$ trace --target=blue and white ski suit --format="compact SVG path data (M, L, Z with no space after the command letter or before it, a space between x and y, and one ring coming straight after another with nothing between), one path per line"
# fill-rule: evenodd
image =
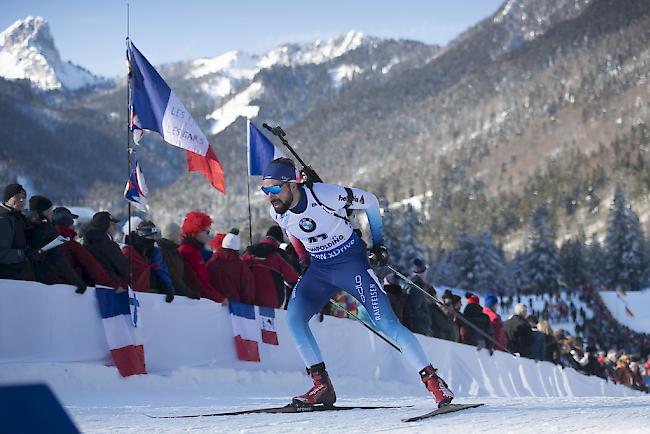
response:
M288 326L302 359L308 368L323 361L319 348L308 324L311 317L323 307L334 293L342 289L357 299L367 310L376 328L397 345L410 363L419 371L430 363L415 336L399 322L391 307L390 302L380 282L368 262L365 243L353 232L353 228L347 217L345 207L349 201L346 189L338 185L315 183L311 189L299 186L301 197L297 206L280 215L270 206L271 216L290 236L299 240L311 256L311 265L295 286L289 303L287 316ZM359 189L351 188L354 198L349 209L364 209L367 215L374 245L383 243L381 216L378 201L374 195Z

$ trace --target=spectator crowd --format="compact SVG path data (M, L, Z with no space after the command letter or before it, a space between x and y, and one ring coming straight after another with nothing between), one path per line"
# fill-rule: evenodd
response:
M242 251L238 229L211 235L212 219L199 211L188 212L181 225L171 222L161 231L154 222L134 217L123 225L124 240L117 240L119 220L106 211L96 212L87 226L80 227L74 223L78 216L65 207L55 207L47 197L35 195L27 199L27 192L19 183L5 186L0 212L0 278L37 281L47 284L67 283L73 286L77 294L83 294L88 286L105 286L122 293L130 286L136 291L161 293L169 304L178 296L209 299L219 303L231 301L275 308L286 308L291 290L304 268L291 245L284 243L284 234L279 226L271 226L261 240ZM550 294L525 290L484 295L482 306L479 296L470 292L465 293L465 307L462 297L447 289L440 295L427 281L428 264L421 258L413 258L409 279L404 281L392 272L383 278L384 288L398 319L413 332L470 345L489 351L507 351L539 361L550 362L647 392L645 379L650 373L650 339L623 326L614 319L595 289L589 286L577 288L572 292L593 313L590 317L583 307L577 308L573 300L566 301L558 292ZM371 323L371 319L354 298L342 291L332 298L337 303L324 306L321 313L344 317L351 314ZM570 321L575 324L575 335L559 328L553 329L549 324ZM501 317L514 304L513 315L504 322ZM532 309L535 296L543 303L543 309ZM68 240L52 248L52 241L63 236ZM528 297L528 304L523 302L522 295Z

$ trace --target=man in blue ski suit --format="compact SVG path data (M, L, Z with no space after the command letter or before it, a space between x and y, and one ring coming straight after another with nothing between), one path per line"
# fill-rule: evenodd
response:
M280 158L269 163L263 175L262 190L269 198L271 216L288 234L292 243L301 257L301 263L311 258L311 264L295 286L289 303L287 315L288 326L300 354L315 385L305 394L293 398L293 404L306 406L320 404L331 406L336 400L335 392L328 375L318 346L308 324L311 317L326 304L331 296L340 289L344 289L365 307L373 321L374 326L399 347L407 359L419 372L426 387L433 395L439 407L448 405L454 397L443 380L439 378L415 336L401 324L391 308L389 299L369 263L366 245L355 233L346 213L347 209L364 209L368 218L374 246L370 250L370 260L379 265L386 265L388 253L383 245L382 223L378 200L374 195L363 190L322 183L302 184L296 182L296 170L292 159Z

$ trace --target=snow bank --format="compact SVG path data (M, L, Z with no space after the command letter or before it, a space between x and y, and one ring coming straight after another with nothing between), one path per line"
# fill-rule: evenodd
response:
M304 369L288 333L284 311L277 311L277 326L280 346L260 344L261 363L238 361L236 357L228 309L209 300L191 300L180 296L171 304L166 304L162 295L140 294L140 324L148 372L154 375L120 380L116 369L105 367L110 361L93 288L82 295L76 295L71 287L64 285L46 286L38 283L0 280L0 379L1 383L42 380L52 384L55 390L80 389L73 385L99 383L91 387L129 390L136 384L155 384L159 387L182 383L195 388L221 381L231 385L219 387L227 394L234 390L263 390L265 386L258 383L264 378L280 379L285 388L305 383ZM637 394L632 390L544 362L539 363L498 352L491 356L470 346L419 336L427 354L458 396L528 397L624 396ZM312 326L331 374L337 384L365 384L368 389L399 391L406 394L425 394L414 367L408 366L400 354L352 320L328 317L321 323L312 319ZM343 398L346 389L338 387ZM252 384L250 389L241 384ZM104 376L112 380L101 381Z
M650 288L642 291L627 292L625 295L620 295L613 291L602 291L600 294L606 306L617 321L635 331L645 333L650 333L650 315L647 313L650 312ZM626 312L626 306L633 315L632 317Z

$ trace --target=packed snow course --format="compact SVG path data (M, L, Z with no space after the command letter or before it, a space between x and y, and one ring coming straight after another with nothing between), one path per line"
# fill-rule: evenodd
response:
M534 432L557 431L606 432L645 432L650 421L649 396L547 363L534 361L498 352L492 356L467 345L418 336L426 351L461 402L487 402L483 407L416 423L402 423L402 419L429 411L434 403L420 383L414 368L407 365L399 353L351 320L326 317L322 323L313 318L311 325L322 350L341 405L414 405L410 408L303 414L251 415L189 419L151 419L147 415L171 415L224 412L249 408L285 405L293 395L304 392L310 385L286 328L284 311L275 311L279 346L260 343L261 363L237 361L228 309L209 300L192 300L179 297L169 304L158 294L140 294L140 336L144 345L148 375L121 378L110 359L93 288L79 296L67 285L46 286L38 283L0 280L0 384L47 382L83 432L342 432L371 432L388 431L425 432L451 430L458 432Z

